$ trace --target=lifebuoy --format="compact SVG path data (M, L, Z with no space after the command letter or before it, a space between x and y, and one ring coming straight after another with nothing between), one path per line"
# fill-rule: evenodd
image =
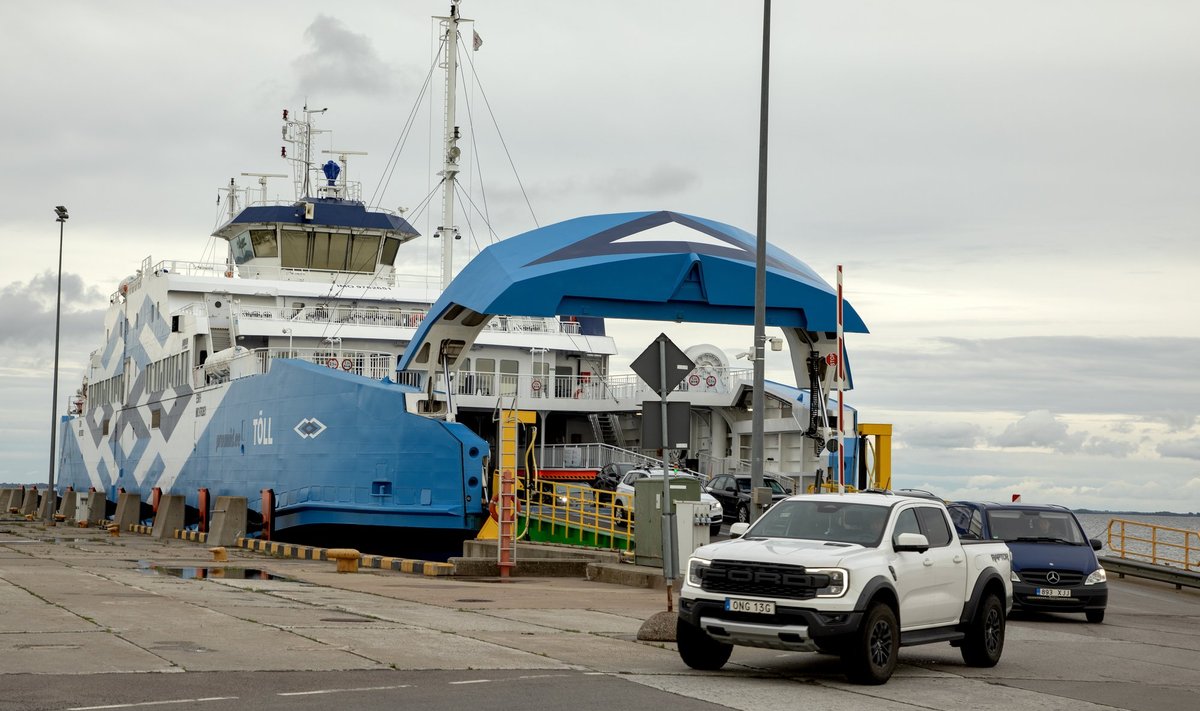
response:
M498 511L498 495L494 495L489 503L489 515L491 519L499 522ZM516 513L519 515L522 509L521 499L516 497L515 502Z

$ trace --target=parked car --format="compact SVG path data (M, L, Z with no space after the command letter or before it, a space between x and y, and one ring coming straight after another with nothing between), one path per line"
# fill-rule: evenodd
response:
M704 490L721 502L724 516L731 521L749 522L751 475L729 474L713 477ZM764 476L764 486L769 486L772 490L772 505L790 495L790 489L774 477Z
M662 469L645 469L639 468L628 471L617 486L614 495L614 505L621 507L617 510L631 517L634 504L634 482L644 478L663 478ZM700 501L709 504L710 514L710 535L716 535L720 533L723 517L721 503L713 496L705 492L701 490ZM691 476L677 472L672 472L672 476Z
M1095 554L1103 545L1099 539L1088 539L1073 513L1063 506L974 502L955 502L947 506L952 520L962 539L1005 540L1012 553L1014 606L1019 609L1056 612L1083 612L1089 622L1100 623L1104 619L1107 600L1106 573Z
M599 470L592 483L593 488L600 489L607 491L614 491L625 474L637 466L631 463L610 463L605 465Z

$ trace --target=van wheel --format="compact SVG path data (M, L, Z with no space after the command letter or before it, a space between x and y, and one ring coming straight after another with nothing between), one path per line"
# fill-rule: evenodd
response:
M1089 623L1102 623L1105 617L1105 612L1104 608L1099 610L1089 610L1085 611L1086 618Z
M869 608L862 627L854 639L849 642L842 656L846 666L846 675L851 682L859 684L879 685L887 682L894 672L898 662L899 638L898 622L894 611L884 603L876 602Z
M983 600L975 616L968 625L965 638L960 649L963 660L967 665L975 667L994 667L1000 660L1004 645L1005 627L1004 610L996 594L988 594Z
M713 671L722 668L731 656L733 646L715 640L698 627L681 618L677 618L676 640L679 656L687 666L699 670Z

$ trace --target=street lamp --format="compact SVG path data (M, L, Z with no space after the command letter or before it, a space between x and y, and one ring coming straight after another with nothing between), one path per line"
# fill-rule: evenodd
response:
M61 205L54 208L57 216L56 220L60 226L60 237L58 267L58 279L56 293L56 313L54 362L52 384L52 404L49 465L48 484L47 494L50 505L45 507L47 524L53 525L56 506L55 479L55 458L57 414L57 399L59 368L60 329L61 313L61 288L63 241L65 221L69 218L67 208Z

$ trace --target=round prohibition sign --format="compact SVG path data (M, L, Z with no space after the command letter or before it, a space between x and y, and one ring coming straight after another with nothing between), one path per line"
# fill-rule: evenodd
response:
M699 374L691 374L688 379L689 385L694 387L699 385L701 380Z
M708 387L712 387L716 385L717 380L714 375L708 375L706 379L706 384Z
M341 362L341 366L344 371L350 371L353 367L353 361L348 358L344 358Z
M336 369L339 367L338 358L329 357L326 362L326 366L332 369Z
M533 380L531 383L531 388L534 392L538 392L542 389L542 385L541 381L537 380Z
M838 363L838 355L835 353L830 353L824 358L828 366L836 366Z

